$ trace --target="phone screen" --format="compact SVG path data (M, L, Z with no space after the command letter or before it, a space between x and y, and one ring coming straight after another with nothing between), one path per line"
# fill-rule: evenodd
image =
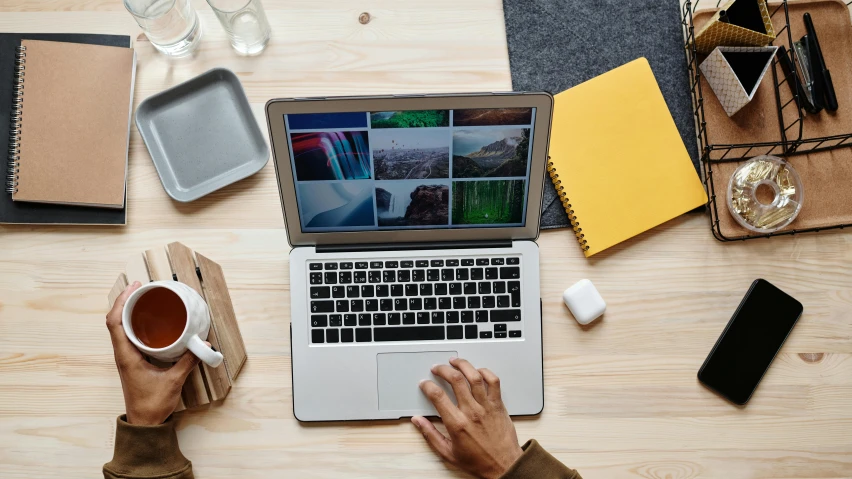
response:
M759 279L754 282L697 375L700 381L735 403L741 405L747 402L803 311L801 303L765 280Z

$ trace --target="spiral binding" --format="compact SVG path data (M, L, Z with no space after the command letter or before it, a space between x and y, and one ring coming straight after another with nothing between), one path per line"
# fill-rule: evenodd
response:
M24 81L26 54L26 46L21 45L17 47L15 57L15 67L14 72L12 109L10 125L8 152L8 162L6 178L6 191L9 193L15 193L17 189L20 170L20 148Z
M588 251L590 248L584 234L582 233L582 229L568 197L557 172L553 162L551 161L551 157L548 156L547 163L547 171L556 189L557 193L570 221L576 237L583 251Z

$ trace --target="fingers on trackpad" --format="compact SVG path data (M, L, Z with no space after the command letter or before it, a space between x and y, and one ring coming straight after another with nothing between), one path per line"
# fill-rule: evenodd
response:
M455 398L450 387L445 381L436 379L429 370L436 364L445 364L453 357L457 357L457 351L436 351L432 352L388 353L377 354L377 368L379 409L385 411L411 411L415 414L428 415L437 415L435 409L419 388L420 381L430 379L444 389L455 403Z

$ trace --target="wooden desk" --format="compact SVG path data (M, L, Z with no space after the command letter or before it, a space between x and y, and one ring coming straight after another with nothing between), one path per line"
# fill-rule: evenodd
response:
M850 477L852 466L852 235L845 231L725 245L712 240L705 215L687 215L587 261L567 231L541 234L546 404L542 417L516 421L521 439L535 437L563 461L588 477L692 478L697 477ZM408 422L301 426L292 416L288 335L288 248L271 164L254 177L189 205L172 202L164 192L135 127L130 148L128 227L0 227L0 478L97 477L112 454L115 416L123 412L123 400L104 319L107 292L130 254L177 239L223 264L250 358L224 406L179 416L181 448L192 460L198 477L458 477L443 466ZM203 19L204 37L198 59L173 62L156 54L118 0L4 0L0 5L0 31L129 33L137 37L139 64L135 102L215 66L226 66L239 74L262 126L264 102L272 97L372 93L507 90L511 88L500 0L360 1L263 0L275 32L269 49L259 58L240 58L228 47L223 32L204 1L193 0ZM698 385L694 375L753 278L765 277L804 302L806 312L747 409L733 407ZM610 305L603 322L579 328L561 302L561 291L580 278L592 278ZM357 22L364 10L374 17L366 26Z

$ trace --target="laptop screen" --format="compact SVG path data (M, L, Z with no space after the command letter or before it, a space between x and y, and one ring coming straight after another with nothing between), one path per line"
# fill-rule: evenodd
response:
M530 156L536 108L503 108L499 109L426 110L291 114L284 115L301 226L304 232L374 231L407 229L525 227L530 174Z

